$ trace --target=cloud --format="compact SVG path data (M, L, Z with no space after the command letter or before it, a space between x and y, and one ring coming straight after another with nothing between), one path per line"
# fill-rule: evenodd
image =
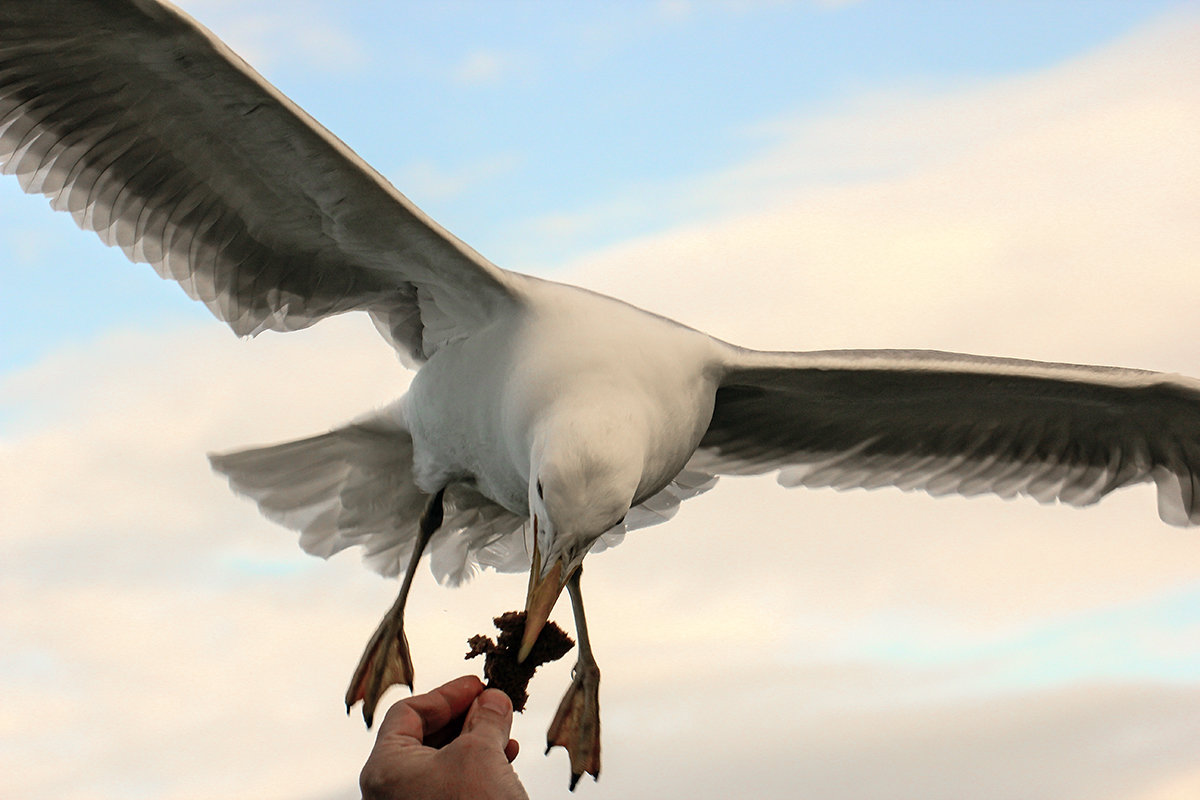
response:
M794 4L798 0L724 0L718 4L722 8L741 13L756 11L765 8L770 8ZM807 0L807 4L822 10L833 10L843 8L863 2L863 0Z
M1187 135L1200 121L1192 61L1200 29L1193 23L1140 38L1138 46L1156 56L1138 60L1126 45L1015 85L981 89L973 106L967 94L945 97L944 118L937 116L937 97L913 104L918 123L909 128L901 106L890 119L874 102L857 123L851 116L806 125L802 134L749 164L695 182L686 198L703 198L704 220L612 248L571 265L570 274L602 291L612 291L721 336L754 346L810 349L890 343L1089 362L1141 363L1166 370L1197 372L1193 352L1164 321L1185 318L1194 286L1193 254L1200 248L1200 232L1186 221L1200 212L1200 161ZM1095 312L1116 293L1123 301L1101 322ZM813 171L816 163L835 164L828 186ZM917 132L930 131L933 140L952 139L926 151ZM867 166L850 181L852 154L861 154ZM823 157L839 138L849 143L838 156ZM733 303L729 273L737 274ZM743 306L759 311L748 321Z
M398 172L396 185L405 187L405 194L417 201L419 205L425 202L438 202L462 195L486 183L513 171L520 166L520 159L512 154L448 168L429 160L414 161L402 167Z
M584 586L603 684L605 767L593 797L694 797L955 798L1175 800L1195 787L1200 691L1196 675L1175 668L1197 663L1196 577L1200 572L1196 534L1159 524L1149 487L1122 492L1085 511L990 499L929 498L895 492L784 491L767 479L739 479L687 503L676 519L589 560ZM352 665L397 587L363 570L352 552L324 563L300 553L291 534L264 521L208 472L203 452L317 433L397 396L408 378L364 319L343 318L294 334L240 342L215 323L163 333L127 331L62 350L0 383L7 418L0 434L0 551L0 795L19 797L355 797L354 779L372 739L339 702ZM745 344L766 347L919 346L1154 367L1200 375L1193 337L1200 165L1189 135L1198 128L1191 25L1141 38L1041 76L893 105L878 97L823 120L780 124L762 158L692 184L706 218L576 262L566 275ZM489 630L489 616L522 604L523 578L486 574L460 591L442 590L422 568L409 609L419 690L476 667L461 660L467 636ZM569 674L569 658L535 677L531 707L515 728L526 749L516 765L534 797L565 791L567 768L561 750L542 758L538 745ZM803 153L806 139L833 166L829 172ZM905 127L904 107L922 121Z
M694 4L688 0L660 0L657 4L656 8L659 16L665 19L672 20L683 20L691 16L695 11Z
M492 50L478 50L466 55L453 70L452 76L455 81L461 84L477 86L494 84L506 79L521 70L523 59L511 53L504 53Z
M1200 770L1193 770L1189 769L1177 775L1173 775L1156 784L1148 791L1136 796L1135 800L1190 800L1200 794Z
M796 796L872 800L918 797L936 800L1087 797L1099 800L1126 800L1153 781L1158 770L1173 773L1195 758L1187 739L1198 731L1188 712L1197 702L1196 692L1136 686L1088 686L1042 693L984 696L969 702L917 707L844 704L836 712L799 687L820 677L801 672L792 689L779 683L741 679L737 687L721 688L722 701L749 719L741 736L728 735L718 744L704 734L710 713L694 698L701 681L682 680L678 691L666 698L644 698L677 722L652 753L614 732L613 772L604 776L615 796L640 798L686 796L788 798ZM658 732L648 714L636 720L638 731Z
M1193 16L1173 17L1123 42L1048 71L956 88L900 87L853 97L820 114L764 121L745 129L747 139L763 143L757 156L716 173L674 182L643 184L626 196L583 211L561 211L531 222L522 235L584 239L606 229L647 230L689 221L706 233L713 222L752 212L780 227L787 223L829 233L830 242L811 241L825 248L859 238L852 220L840 220L842 210L862 213L865 196L893 206L869 209L872 215L887 214L893 226L922 210L896 203L929 202L954 213L934 230L911 230L916 239L940 235L943 248L970 246L974 231L957 223L961 212L990 201L996 213L991 228L1038 201L1048 206L1065 196L1086 195L1087 201L1070 212L1081 216L1134 203L1157 203L1155 226L1179 227L1175 201L1193 202L1189 186L1197 165L1186 134L1197 124L1195 81L1200 23ZM1163 171L1158 182L1141 173L1145 167ZM926 197L905 180L924 183ZM1176 156L1183 174L1169 171ZM1071 211L1059 202L1056 214ZM1090 181L1093 192L1079 191ZM1010 162L1024 171L1005 169ZM1059 198L1042 195L1059 190Z
M254 4L229 2L225 0L186 0L177 4L211 30L221 30L221 39L260 73L283 67L299 66L324 72L349 73L363 69L370 61L366 44L355 36L321 5L265 0Z

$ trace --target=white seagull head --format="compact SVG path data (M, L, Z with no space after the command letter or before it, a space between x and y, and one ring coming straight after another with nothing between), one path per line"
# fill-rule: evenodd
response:
M526 608L527 618L520 657L523 661L552 611L555 602L593 545L603 534L621 523L634 502L645 468L642 448L626 431L622 435L620 420L613 420L610 413L575 414L569 423L549 426L546 434L537 438L532 455L529 488L529 506L533 529L533 554Z

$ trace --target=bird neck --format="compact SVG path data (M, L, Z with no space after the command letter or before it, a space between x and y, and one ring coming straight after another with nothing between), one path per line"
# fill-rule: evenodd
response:
M634 427L634 421L620 413L620 407L597 405L589 409L575 406L572 414L553 417L542 428L535 440L531 462L531 483L542 481L547 510L557 518L577 520L588 529L597 528L597 535L615 524L628 510L638 489L645 464L644 437Z

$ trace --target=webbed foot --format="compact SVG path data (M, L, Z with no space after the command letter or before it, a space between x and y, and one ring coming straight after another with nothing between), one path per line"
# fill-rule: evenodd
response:
M393 685L402 684L413 690L413 667L408 645L403 629L402 609L399 615L394 607L381 622L368 643L355 671L345 697L347 713L358 700L363 702L363 717L368 729L372 726L374 713L379 700L385 690Z
M572 775L569 789L574 790L580 778L585 772L598 779L600 768L600 727L598 697L600 672L595 663L580 663L575 666L572 683L563 698L547 733L547 753L555 746L564 747L568 753Z

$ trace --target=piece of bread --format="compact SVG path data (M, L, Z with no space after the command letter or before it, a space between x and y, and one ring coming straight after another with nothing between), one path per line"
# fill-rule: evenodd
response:
M573 640L554 622L547 622L523 664L517 661L525 625L525 611L511 611L494 618L494 624L500 632L495 642L484 634L473 636L468 640L469 648L466 659L473 658L481 654L485 655L484 674L487 688L498 688L505 692L512 702L514 711L523 711L528 699L528 684L538 666L562 658L574 645Z

